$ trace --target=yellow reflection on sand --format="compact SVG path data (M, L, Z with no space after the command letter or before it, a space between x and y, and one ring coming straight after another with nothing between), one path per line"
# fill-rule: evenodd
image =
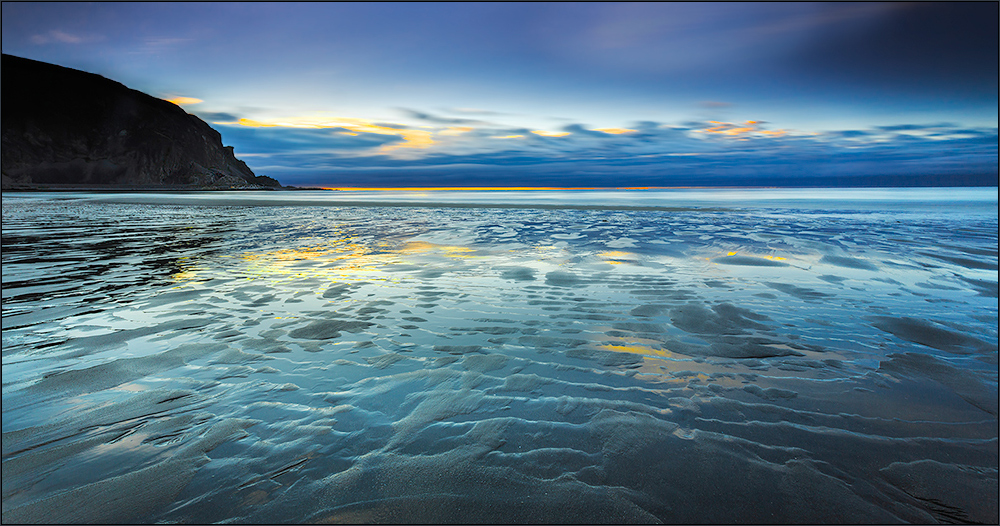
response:
M411 257L420 256L469 259L482 257L475 248L437 244L425 241L387 242L359 242L348 235L341 239L318 245L274 250L263 252L248 252L237 256L240 266L239 273L251 278L291 279L319 278L334 281L362 278L368 280L395 281L396 278L382 274L383 268L389 265L414 262L406 260Z
M597 256L605 260L606 263L618 265L621 264L636 264L638 260L638 255L633 253L622 251L606 251L597 254Z
M786 261L787 258L770 254L745 253L741 253L737 251L730 251L726 253L726 257L740 255L751 257L758 258L766 259L776 261ZM708 259L713 259L711 258L705 258Z
M171 280L177 283L184 283L196 280L198 274L196 266L191 262L189 257L185 256L181 256L175 263L179 270L171 274Z
M668 350L655 348L649 346L636 343L628 343L612 344L602 344L599 348L603 350L608 350L616 352L621 352L666 358L673 358L675 354Z
M364 272L373 272L382 266L398 259L396 254L383 250L387 247L379 246L377 251L372 247L342 239L340 244L275 250L263 253L245 253L239 257L247 264L245 271L252 275L303 277L323 277L328 278L345 277Z
M423 241L412 241L404 244L397 250L401 254L412 254L438 252L448 257L463 258L473 257L467 253L476 252L476 249L459 246L449 246L436 244Z

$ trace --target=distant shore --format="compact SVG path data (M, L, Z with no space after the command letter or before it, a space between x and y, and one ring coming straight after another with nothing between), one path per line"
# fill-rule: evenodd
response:
M83 185L61 184L32 184L28 185L14 185L2 187L2 192L110 192L114 193L135 192L159 192L170 193L177 192L230 191L277 191L328 190L323 188L313 187L296 187L292 186L280 187L231 187L233 188L177 185L169 186L116 185Z

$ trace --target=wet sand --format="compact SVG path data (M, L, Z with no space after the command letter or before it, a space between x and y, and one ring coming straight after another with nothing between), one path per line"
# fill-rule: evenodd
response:
M997 522L997 209L872 210L727 206L528 204L521 205L333 203L308 195L305 202L214 202L215 196L119 197L3 196L3 522L541 522L794 523Z

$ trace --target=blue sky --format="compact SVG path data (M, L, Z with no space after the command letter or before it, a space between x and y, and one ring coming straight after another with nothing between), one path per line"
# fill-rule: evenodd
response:
M714 184L853 184L860 180L957 180L997 184L998 3L512 3L3 3L3 52L100 74L155 96L173 100L211 124L255 172L294 185L351 186L656 186Z

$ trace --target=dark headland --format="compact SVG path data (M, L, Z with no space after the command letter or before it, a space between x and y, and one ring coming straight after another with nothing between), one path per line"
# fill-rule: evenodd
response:
M131 190L275 189L281 187L278 181L266 176L256 176L245 163L235 157L232 147L223 146L220 133L173 103L153 97L98 75L24 58L2 54L2 102L2 189L7 190L66 190L70 189Z

